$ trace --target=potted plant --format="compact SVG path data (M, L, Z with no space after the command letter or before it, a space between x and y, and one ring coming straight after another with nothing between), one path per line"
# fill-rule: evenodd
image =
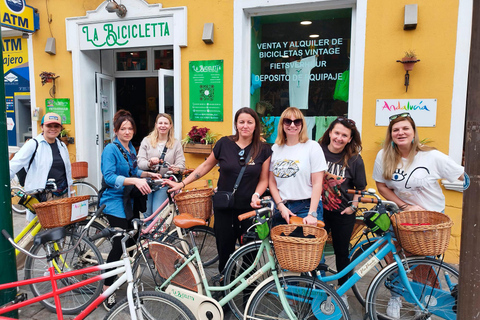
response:
M404 67L405 71L412 71L415 64L416 63L421 60L418 60L416 54L414 50L410 50L405 52L405 56L403 57L401 61Z
M56 78L55 73L51 72L48 72L44 71L42 72L41 72L39 76L40 76L42 84L42 86L46 84L47 83L51 82Z
M68 136L69 130L68 130L64 128L64 129L61 130L59 135L59 139L67 145L68 145L69 141L68 143Z
M207 127L200 128L197 126L193 126L191 130L187 134L186 138L182 139L182 144L184 147L184 152L190 153L210 154L212 150L213 146L216 141L216 134L211 133Z

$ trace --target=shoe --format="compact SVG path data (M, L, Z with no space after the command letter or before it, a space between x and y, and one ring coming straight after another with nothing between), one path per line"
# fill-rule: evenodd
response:
M400 297L391 297L388 303L388 306L386 312L388 316L393 318L395 319L399 319L400 317L400 309L402 306L402 302Z
M345 294L341 296L342 299L346 306L347 310L349 310L348 296Z
M418 308L418 306L416 306L415 309L415 319L418 319L431 320L431 318L432 317L424 318L419 317L423 314L422 313Z
M107 299L103 301L103 305L106 310L106 311L110 311L116 303L116 294L114 293L112 293Z

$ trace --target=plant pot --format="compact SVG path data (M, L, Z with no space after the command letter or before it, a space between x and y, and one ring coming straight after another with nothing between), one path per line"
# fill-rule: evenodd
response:
M412 71L415 64L418 60L415 56L414 58L409 57L406 57L402 58L402 63L405 71Z
M184 152L187 153L205 154L209 154L211 153L213 148L213 144L208 144L192 143L188 143L184 145Z

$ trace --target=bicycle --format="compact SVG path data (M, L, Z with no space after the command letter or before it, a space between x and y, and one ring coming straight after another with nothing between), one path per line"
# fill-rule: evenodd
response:
M54 299L58 319L63 319L61 294L73 293L83 286L87 286L96 282L103 284L103 279L117 275L121 276L106 291L89 299L80 313L73 319L83 319L104 301L111 294L123 284L127 282L127 297L108 312L105 319L124 319L129 316L131 320L144 319L178 319L195 320L193 314L179 301L162 292L139 292L133 277L130 260L127 252L125 243L137 233L136 227L132 231L109 229L105 229L111 237L122 236L122 260L66 272L60 275L55 274L54 260L61 256L66 255L69 251L60 251L54 248L53 243L60 242L66 235L65 228L58 228L50 229L36 236L35 240L37 244L44 246L46 251L46 255L35 255L19 247L5 230L1 230L3 234L15 248L22 250L30 257L36 259L46 259L49 266L47 275L37 278L9 283L0 285L0 290L3 290L33 283L47 282L51 283L52 291L39 297L28 299L22 297L5 305L0 308L0 314L4 314L50 297ZM74 283L69 283L69 279L74 277L86 277L85 279ZM58 289L57 282L68 281L65 287ZM75 250L78 243L69 250ZM110 269L114 269L107 272L103 272ZM13 319L3 317L1 319ZM124 310L129 313L123 314Z
M442 261L426 257L412 257L401 259L397 251L390 232L378 232L378 237L363 249L365 250L343 270L331 276L317 276L323 281L330 282L338 279L346 275L362 262L366 261L344 284L337 288L338 295L342 295L362 278L390 253L393 254L394 262L384 268L373 278L366 295L366 311L370 319L393 319L387 315L388 302L392 297L400 299L401 317L416 319L456 319L456 290L458 282L458 271ZM278 310L278 304L272 303L271 288L273 284L270 280L261 284L252 294L247 304L246 311L247 318L253 315L255 319L265 319L263 312L265 306L269 307L268 314L275 314ZM360 202L377 204L375 211L380 214L394 213L399 209L394 202L381 200L373 191L355 191L361 195ZM292 285L287 293L295 294L298 290ZM364 198L369 195L374 198Z
M194 237L190 235L193 246L187 253L172 244L158 241L150 243L150 252L158 272L163 281L157 290L164 291L180 299L200 319L223 319L223 307L243 290L250 289L255 280L267 273L272 274L268 280L272 279L282 310L282 314L285 319L312 319L315 315L322 319L349 319L348 312L344 303L335 291L328 285L313 277L307 277L291 273L285 273L281 270L277 271L277 265L268 234L263 240L252 265L234 279L229 285L213 286L208 283L200 255ZM274 205L272 200L264 200L260 202L264 207L239 216L240 221L255 216L256 221L250 229L262 225L268 229L268 221ZM182 214L174 218L174 222L178 227L185 228L203 224L203 220L194 218L188 214ZM291 284L301 289L300 293L309 297L307 298L284 293ZM268 256L268 262L257 271L252 273L257 264L260 257L265 254ZM225 296L217 301L213 297L215 292L225 292ZM308 298L318 301L317 307L313 306ZM315 297L309 296L308 292L316 292Z

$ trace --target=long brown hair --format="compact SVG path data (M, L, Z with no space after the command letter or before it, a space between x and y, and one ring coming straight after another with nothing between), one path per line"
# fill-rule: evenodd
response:
M124 121L129 121L131 124L133 128L134 132L135 135L136 133L136 127L135 122L130 112L126 110L122 109L119 109L115 114L113 120L114 127L114 131L117 132L119 131L121 126Z
M159 136L158 131L156 127L156 124L161 116L165 118L170 122L171 126L167 135L166 147L170 149L172 148L175 140L174 135L174 130L173 123L172 119L170 115L165 113L159 113L155 119L154 128L147 137L150 141L151 147L156 148L159 142Z
M333 129L336 124L340 124L350 130L351 137L351 141L345 145L343 155L340 161L343 162L343 167L348 167L348 160L354 156L356 156L360 153L362 149L362 145L360 135L353 120L348 119L344 117L339 117L332 122L326 131L318 142L323 146L328 147L331 141L330 136L329 136Z
M393 141L391 131L392 133L392 127L397 123L403 121L408 121L411 125L414 131L414 138L412 142L412 146L409 153L408 157L407 168L413 161L415 156L418 151L426 151L435 150L435 148L431 147L421 144L419 138L415 123L413 119L409 116L401 116L394 119L390 121L387 131L385 140L383 148L384 152L383 157L383 175L384 179L390 180L391 179L401 160L402 157L397 145Z
M243 113L251 115L255 121L255 131L254 129L252 140L251 159L256 159L261 150L262 143L260 139L261 127L260 120L257 113L252 109L248 107L243 107L237 111L234 118L235 130L235 135L229 136L235 142L239 140L239 134L237 124L239 116Z
M286 142L286 136L285 132L283 128L283 124L284 118L289 118L293 116L296 119L302 119L302 128L299 133L299 142L304 143L308 140L307 127L305 118L302 112L298 108L294 107L288 107L282 112L278 126L277 138L274 143L280 146L284 145Z

